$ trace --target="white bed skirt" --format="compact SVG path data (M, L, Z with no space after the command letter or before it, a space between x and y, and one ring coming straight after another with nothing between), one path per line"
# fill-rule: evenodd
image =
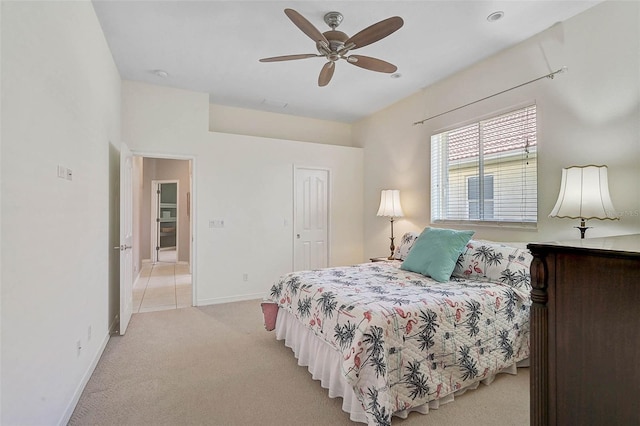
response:
M319 380L323 388L328 389L329 397L334 398L340 396L343 400L342 409L350 415L350 419L355 422L367 423L367 418L363 408L352 388L347 382L340 368L341 358L340 354L301 324L295 317L282 309L278 309L275 331L277 340L284 340L285 345L292 349L299 365L307 367L314 380ZM481 382L488 386L494 379L495 375L457 391L453 394L448 395L420 406L394 413L398 417L405 419L411 411L417 411L426 415L430 409L438 409L440 405L454 401L454 397L462 394L468 390L477 388ZM499 373L517 374L516 364L504 369ZM520 366L528 366L527 359L517 365Z

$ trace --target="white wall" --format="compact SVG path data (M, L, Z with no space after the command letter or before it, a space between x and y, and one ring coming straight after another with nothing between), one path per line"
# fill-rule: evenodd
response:
M290 115L279 113L251 110L240 108L211 104L210 111L209 129L213 132L228 133L262 137L348 146L352 145L350 124Z
M194 281L198 305L262 297L276 278L292 269L293 209L293 165L329 168L331 175L330 200L334 208L331 218L331 266L362 262L362 150L357 148L219 133L208 131L209 108L208 96L204 94L125 81L123 85L123 136L134 152L194 157L194 233L196 239ZM224 219L225 228L209 228L209 220ZM247 282L242 279L244 272L250 276Z
M388 244L389 224L387 219L375 217L381 189L399 189L406 218L397 221L396 234L419 230L430 224L430 136L442 129L534 100L538 107L538 231L476 227L476 237L508 241L537 241L580 238L576 220L547 218L557 198L562 168L570 165L605 164L609 166L610 189L614 205L623 216L620 221L588 221L587 237L640 233L640 2L607 1L526 41L458 73L355 124L353 130L354 146L364 146L365 156L364 232L366 256L384 255ZM564 66L568 66L568 72L509 92L416 126L412 123L485 97L549 73Z
M113 190L111 153L120 140L120 78L90 2L2 2L2 155L1 176L2 215L1 340L2 398L0 423L7 425L65 424L108 338L109 323L110 278L114 273L109 267L111 241L109 230L114 221L109 197ZM58 164L73 170L72 181L57 178ZM82 349L78 355L76 344L79 339Z

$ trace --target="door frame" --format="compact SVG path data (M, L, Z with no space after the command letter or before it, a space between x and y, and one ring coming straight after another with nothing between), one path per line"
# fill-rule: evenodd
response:
M179 255L179 236L180 232L179 219L179 212L181 211L180 198L180 185L178 180L157 180L153 179L151 182L152 187L151 190L151 235L150 233L152 254L151 259L153 264L158 262L158 252L155 248L159 243L157 234L159 225L156 220L158 219L158 195L155 186L160 184L171 183L175 183L177 189L176 212L176 263L178 263Z
M296 262L296 253L297 213L297 196L298 170L308 170L323 171L327 172L327 224L327 266L331 265L331 244L332 238L331 227L332 197L333 190L332 185L332 173L331 168L314 166L306 166L297 164L293 164L293 172L292 195L293 201L292 205L293 209L292 232L292 270L295 270Z
M197 180L195 179L197 168L197 162L196 157L192 155L170 154L136 150L131 150L133 156L145 158L152 158L172 160L189 160L191 165L190 168L190 184L191 188L189 201L190 205L184 207L189 209L190 221L190 241L189 264L192 281L192 306L197 306L197 296L198 292L197 279L197 269L196 265L197 261L197 208Z

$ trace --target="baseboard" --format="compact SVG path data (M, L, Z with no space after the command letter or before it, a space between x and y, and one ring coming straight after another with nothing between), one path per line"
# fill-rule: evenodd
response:
M201 299L197 300L197 306L203 306L216 304L229 303L233 302L250 300L263 299L267 295L263 292L259 293L243 295L226 297L206 299Z
M93 360L85 372L70 402L64 412L62 417L58 423L59 426L64 426L68 424L70 419L81 396L83 391L86 386L96 367L103 353L110 338L108 333L103 340Z

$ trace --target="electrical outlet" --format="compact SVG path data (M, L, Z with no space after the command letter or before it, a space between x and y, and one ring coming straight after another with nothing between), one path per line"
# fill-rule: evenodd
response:
M246 281L244 282L248 281L248 273L244 273L243 276L243 281Z
M59 178L66 179L67 174L67 170L64 166L58 165L57 168L57 177Z
M73 173L72 170L61 165L57 165L57 177L63 179L65 179L71 181Z
M79 357L81 353L82 347L81 340L78 340L77 343L77 356Z

